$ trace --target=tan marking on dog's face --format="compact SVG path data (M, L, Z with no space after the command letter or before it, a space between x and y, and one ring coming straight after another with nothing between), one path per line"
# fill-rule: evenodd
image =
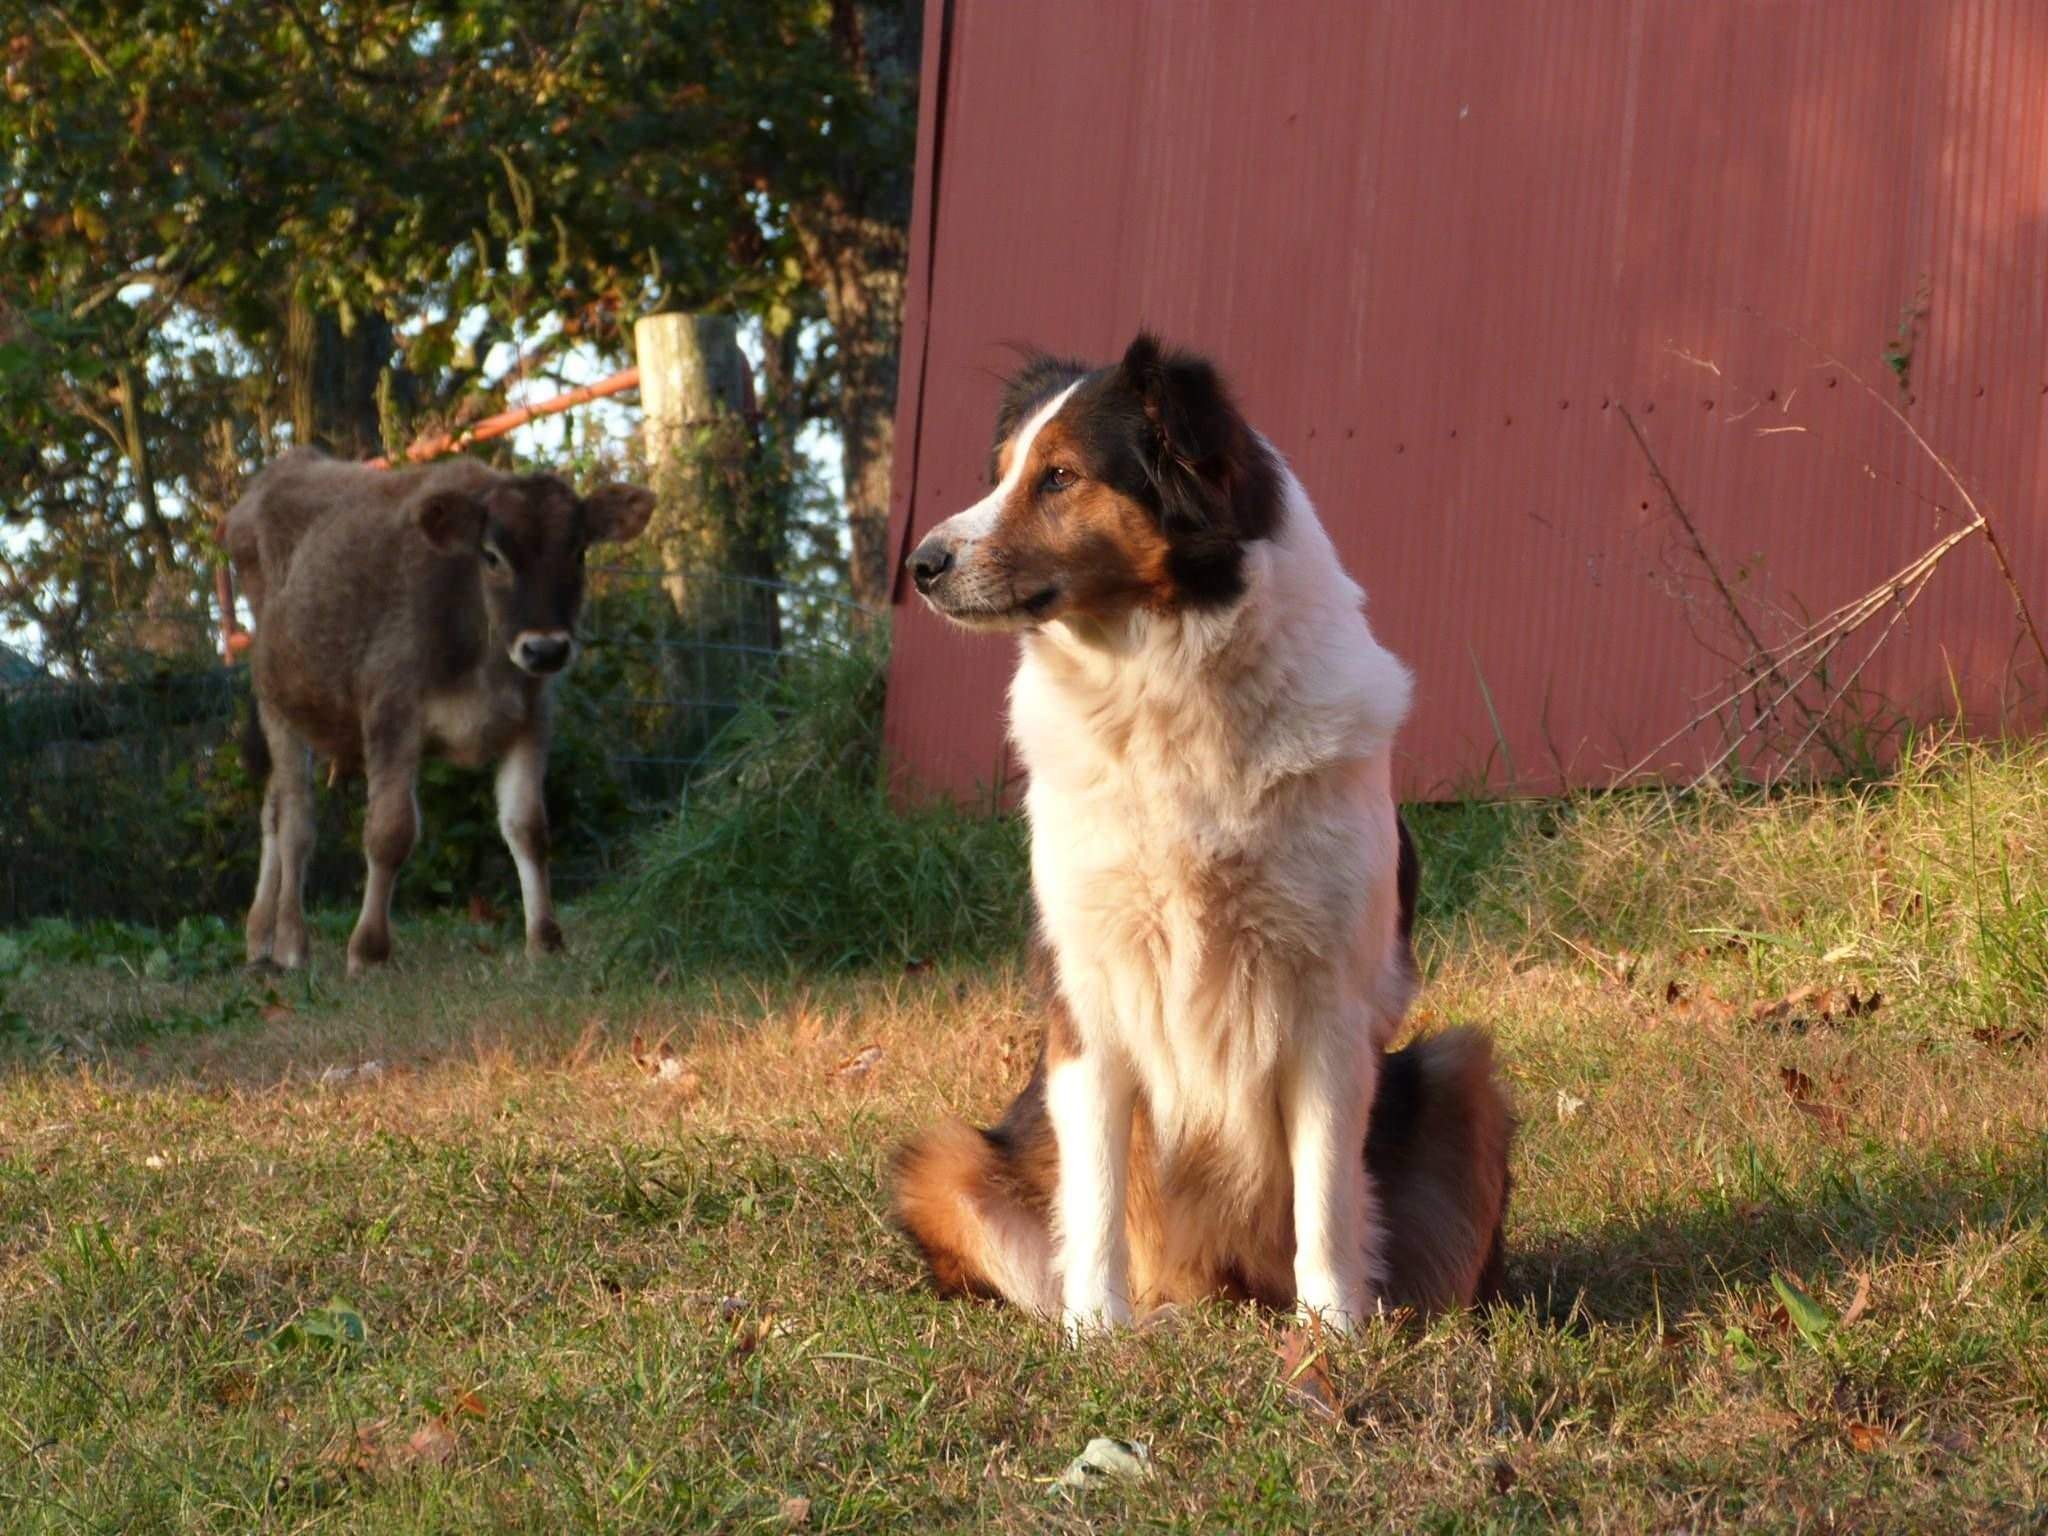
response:
M1136 609L1164 606L1172 597L1168 543L1150 509L1105 482L1075 424L1061 415L1074 393L1071 387L1023 424L996 452L997 484L987 498L938 526L920 547L919 555L940 550L951 563L936 579L918 586L932 607L965 626L1027 629L1064 616L1108 621Z

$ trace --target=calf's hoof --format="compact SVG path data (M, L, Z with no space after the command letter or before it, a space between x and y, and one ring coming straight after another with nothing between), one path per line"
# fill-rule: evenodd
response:
M384 965L389 959L391 946L388 934L366 937L359 934L351 939L347 957L347 975L352 979L359 978L371 970Z

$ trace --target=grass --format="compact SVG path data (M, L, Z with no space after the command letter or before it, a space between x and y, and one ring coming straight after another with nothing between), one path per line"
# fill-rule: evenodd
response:
M627 916L571 913L572 957L529 969L508 924L404 923L400 969L351 988L336 976L347 917L323 918L313 979L268 988L214 964L212 940L19 943L0 1006L18 1017L0 1051L0 1525L10 1530L1460 1530L2041 1530L2048 1511L2048 989L2043 986L2048 753L1938 747L1869 789L1682 801L1652 796L1425 811L1424 1023L1478 1019L1496 1029L1521 1113L1506 1308L1328 1345L1308 1370L1339 1407L1323 1414L1282 1380L1283 1323L1224 1306L1075 1353L1007 1311L934 1300L884 1217L886 1160L898 1136L950 1106L988 1115L1028 1069L1036 1019L1014 953L807 969L771 945L757 970L654 970ZM1155 1477L1066 1499L1045 1485L1096 1434L1145 1441Z

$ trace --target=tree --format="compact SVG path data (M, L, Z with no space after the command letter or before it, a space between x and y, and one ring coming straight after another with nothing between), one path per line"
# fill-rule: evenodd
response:
M624 360L636 316L662 306L758 317L781 370L772 406L787 419L829 412L846 435L857 593L875 597L876 509L882 516L911 151L917 7L792 0L572 3L555 0L280 0L231 8L208 0L78 0L39 7L6 38L0 190L0 464L10 538L0 549L0 615L41 624L55 656L89 669L108 613L135 609L161 575L198 571L221 495L287 436L362 454L395 428L462 424L577 345ZM792 345L813 319L823 321L825 347ZM491 371L501 341L518 361Z

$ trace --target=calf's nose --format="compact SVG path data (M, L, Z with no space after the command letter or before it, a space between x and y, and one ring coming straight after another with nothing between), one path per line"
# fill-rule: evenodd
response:
M936 583L955 564L952 550L935 539L928 538L913 551L907 562L915 585L920 593L928 593Z
M515 659L521 667L531 673L547 674L559 671L568 663L572 647L569 638L561 635L529 635L521 636L517 644Z

